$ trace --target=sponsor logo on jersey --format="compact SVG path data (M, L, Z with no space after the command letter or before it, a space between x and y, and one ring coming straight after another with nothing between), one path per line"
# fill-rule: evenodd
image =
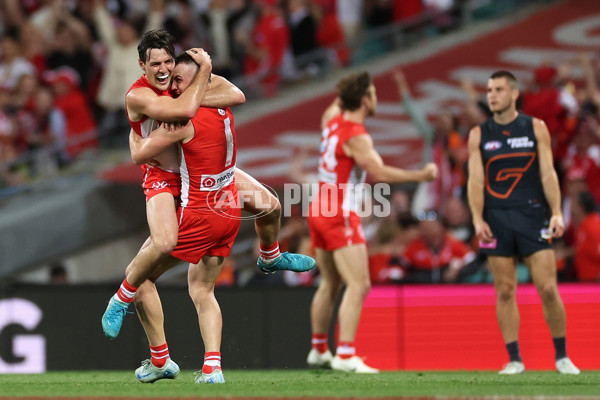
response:
M489 141L484 144L484 150L489 151L493 151L497 150L502 147L502 143L499 141Z
M168 183L165 181L162 181L158 182L154 182L152 185L152 189L156 190L160 190L163 189L168 186Z
M502 132L503 135L510 137L511 135L510 131L504 130Z
M235 165L224 171L218 174L208 175L202 175L200 183L200 191L211 191L218 190L232 183L234 179L235 171Z
M535 146L534 142L528 137L517 137L515 138L511 138L507 139L507 142L510 147L514 149L517 148L531 148Z

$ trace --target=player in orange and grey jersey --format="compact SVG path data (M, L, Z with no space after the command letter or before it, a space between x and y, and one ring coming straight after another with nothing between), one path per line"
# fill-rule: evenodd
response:
M558 290L556 272L556 260L551 245L551 239L561 237L564 231L559 185L553 163L549 132L543 121L518 113L515 105L519 94L516 78L509 71L497 71L487 80L487 99L493 116L479 126L472 129L469 136L469 166L468 195L475 232L479 239L480 252L487 255L496 290L496 302L497 316L509 357L509 363L501 370L500 374L517 374L523 372L525 368L520 354L518 342L519 316L516 299L517 276L516 265L518 257L522 257L530 272L542 301L545 317L553 338L557 370L564 374L579 374L579 370L566 355L566 331L565 310Z

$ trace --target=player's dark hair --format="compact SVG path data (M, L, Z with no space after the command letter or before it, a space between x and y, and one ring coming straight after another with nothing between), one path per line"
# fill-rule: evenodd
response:
M493 79L504 78L506 79L511 89L517 89L518 87L518 83L516 77L510 72L506 70L501 70L495 72L491 75L489 79Z
M344 110L353 111L361 107L363 97L368 94L369 87L372 83L370 76L367 71L358 73L352 74L340 80L337 85L338 95L342 102L342 107Z
M175 58L174 37L165 30L161 29L159 30L152 30L145 33L144 34L137 47L138 55L140 60L145 63L149 54L149 51L153 49L164 49L171 57Z
M180 53L175 57L175 65L182 64L186 64L190 65L194 64L197 65L193 58L186 52L185 51Z
M195 61L188 53L184 51L179 54L175 57L175 65L181 64L192 65L197 67L196 72L197 74L199 66ZM208 80L209 84L211 82L212 74L210 74Z

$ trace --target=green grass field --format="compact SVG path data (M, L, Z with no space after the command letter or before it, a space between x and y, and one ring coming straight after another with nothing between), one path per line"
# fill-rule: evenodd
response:
M565 397L600 396L600 371L584 371L580 376L564 376L554 372L528 372L515 376L501 376L494 372L461 371L457 372L385 372L375 375L364 375L348 374L330 371L288 370L251 371L245 370L225 370L226 385L198 385L193 383L193 371L183 371L175 381L159 381L153 384L140 384L135 378L132 371L51 372L38 375L0 375L0 397L41 396L71 397L78 396L134 396L146 398L157 397L323 397L360 397L364 398L406 396L466 397L481 396L558 396Z

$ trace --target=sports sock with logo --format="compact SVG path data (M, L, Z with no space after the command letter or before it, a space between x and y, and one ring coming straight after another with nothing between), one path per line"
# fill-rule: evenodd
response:
M131 286L127 281L127 279L124 279L119 289L115 295L114 296L115 299L127 303L131 303L136 292L138 288L136 287Z
M313 333L312 336L311 343L311 347L319 351L319 353L325 353L328 349L328 335L326 334L321 334Z
M202 372L205 374L209 374L213 372L218 369L221 369L221 352L206 352L205 354L203 367L202 368Z
M339 342L339 343L336 350L336 354L339 358L344 359L348 359L354 356L356 353L355 347L353 342Z
M164 344L157 346L150 346L151 356L151 361L154 366L158 368L162 368L166 363L169 358L169 352L167 343L165 342Z
M260 242L260 256L263 261L268 264L269 263L274 261L280 254L279 244L277 240L276 242L270 245L264 245Z

